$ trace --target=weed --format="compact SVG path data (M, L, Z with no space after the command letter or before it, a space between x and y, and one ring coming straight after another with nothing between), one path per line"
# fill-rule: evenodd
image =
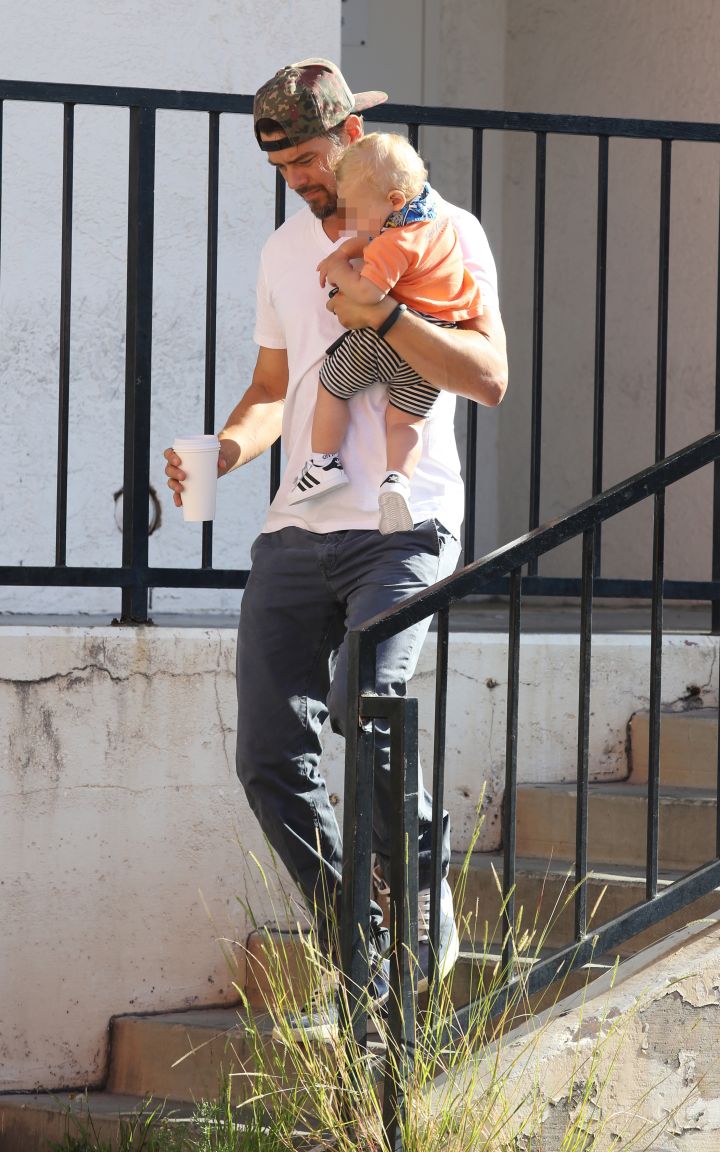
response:
M330 954L290 902L277 920L296 923L291 933L257 925L253 947L247 949L247 965L263 994L262 1010L253 1011L240 987L244 1049L241 1055L229 1041L227 1056L233 1063L214 1102L200 1101L187 1122L147 1106L138 1118L120 1123L117 1152L291 1152L302 1147L318 1152L380 1152L386 1148L383 1115L385 1084L394 1082L398 1095L396 1116L405 1152L639 1152L658 1138L659 1126L642 1119L642 1098L621 1133L622 1118L603 1107L617 1058L633 1021L631 1013L605 1015L587 1042L567 1045L568 1059L557 1061L551 1099L540 1079L550 1007L569 990L569 971L542 995L530 993L528 981L553 924L577 895L569 883L555 904L549 924L541 925L539 908L528 923L523 908L514 914L496 876L501 905L495 925L484 923L473 946L472 1005L460 1029L455 1001L468 999L465 990L453 988L460 969L423 997L414 997L418 1010L402 1046L390 1034L385 1018L375 1013L367 1044L358 1043L348 1022L351 1008ZM300 1040L287 1023L300 1010L310 991L329 1009L341 1005L339 1033L324 1043ZM88 1120L72 1117L74 1128L52 1152L111 1152ZM454 895L463 907L472 842ZM479 918L467 916L460 930L466 942ZM229 962L235 967L238 945L225 941Z

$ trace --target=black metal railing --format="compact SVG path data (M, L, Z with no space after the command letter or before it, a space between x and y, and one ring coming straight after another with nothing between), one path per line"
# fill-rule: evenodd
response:
M392 788L396 803L391 854L391 970L390 1057L387 1062L384 1119L389 1149L401 1146L402 1078L412 1057L415 1014L408 958L417 955L418 704L415 699L383 697L374 692L377 645L410 626L438 612L433 780L433 850L430 923L432 955L437 953L441 867L440 843L443 803L449 623L451 606L469 596L483 593L502 576L510 582L505 775L503 810L503 972L509 973L504 985L493 989L494 1013L500 1013L520 984L511 965L515 919L515 837L518 770L517 750L522 599L526 577L521 574L542 556L570 540L582 537L580 653L578 688L576 844L574 902L574 938L522 975L522 987L529 995L551 984L557 977L606 953L720 885L720 824L717 828L714 858L658 891L659 757L663 625L665 496L667 487L720 460L720 432L715 432L639 473L353 630L349 637L349 699L347 723L343 865L342 958L356 1039L363 1044L366 1024L362 999L353 998L352 990L367 987L367 949L373 777L373 721L381 718L390 724ZM654 501L655 541L653 563L650 659L650 717L645 900L605 924L594 923L588 935L587 882L589 738L593 600L596 594L596 554L600 525L647 498ZM466 1029L478 1014L473 1004L457 1011L455 1026Z
M2 145L3 107L10 101L48 102L63 107L62 235L55 552L54 565L0 564L0 584L27 586L108 587L121 589L120 623L147 622L149 593L152 588L244 588L248 573L244 570L213 567L212 524L204 525L199 567L154 567L149 564L148 519L151 408L155 143L156 114L161 110L207 114L208 134L207 163L208 178L204 430L215 428L216 315L218 291L218 203L222 117L251 115L252 97L245 95L0 81L0 177L4 161ZM76 107L83 105L127 108L129 117L126 351L122 557L119 566L67 565L70 374L69 368L72 302L73 185ZM720 125L710 124L528 114L387 104L368 113L368 121L405 125L414 144L422 127L460 128L468 131L468 184L473 213L482 218L485 133L527 133L535 137L535 167L530 459L529 464L529 530L539 525L542 500L543 363L547 148L549 136L591 137L597 140L597 195L593 385L592 496L603 488L603 446L607 438L605 392L606 305L610 144L617 138L657 141L661 150L656 402L655 409L655 459L663 457L667 422L668 275L670 242L670 201L673 141L720 143ZM667 599L703 599L712 603L714 632L720 629L720 465L714 474L712 563L711 580L666 580L663 593ZM467 440L464 557L466 564L476 557L477 447L478 407L468 401L466 413ZM602 576L602 548L598 538L594 555L596 588L599 596L651 598L652 581ZM577 577L539 576L535 557L522 584L526 595L580 596L581 582ZM276 491L280 473L280 452L277 443L271 453L270 495ZM275 226L285 219L285 189L277 177ZM509 593L509 581L504 573L485 585L487 593ZM716 352L715 393L716 423L720 418L720 340Z

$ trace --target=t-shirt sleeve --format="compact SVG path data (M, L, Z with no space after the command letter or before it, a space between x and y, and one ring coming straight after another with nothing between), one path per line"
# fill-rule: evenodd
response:
M397 230L390 229L374 238L364 251L361 275L367 279L381 291L387 294L395 285L408 269L410 264L409 254L398 240Z
M286 347L286 338L281 324L273 304L267 280L263 253L260 258L256 285L256 317L253 337L255 342L260 346L272 349L281 349Z

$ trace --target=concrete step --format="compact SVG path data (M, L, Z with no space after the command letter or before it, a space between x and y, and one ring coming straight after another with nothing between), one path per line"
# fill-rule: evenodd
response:
M113 1018L111 1035L111 1059L107 1090L116 1095L165 1097L189 1103L203 1099L214 1100L221 1094L222 1077L231 1075L231 1098L236 1103L246 1099L252 1090L252 1081L241 1073L252 1070L256 1048L243 1011L239 1008L200 1009L149 1015L136 1015ZM267 1015L255 1013L253 1018L259 1044L265 1049L271 1044L272 1022Z
M180 1122L188 1119L193 1111L187 1105L169 1100L159 1104L148 1103L144 1097L96 1091L44 1094L0 1094L0 1152L46 1152L51 1142L62 1142L66 1134L77 1138L86 1133L94 1142L103 1142L115 1148L119 1145L122 1125L129 1126L139 1134L142 1130L142 1119L138 1124L138 1118L147 1117L154 1112Z
M521 930L529 930L532 934L531 948L536 949L545 946L559 948L570 944L574 938L574 866L565 861L517 857L516 865L515 911L516 921L522 908ZM475 950L480 950L484 939L495 945L499 944L502 932L500 921L501 898L498 890L503 864L501 854L474 854L461 885L465 889L462 901L456 899L456 912L463 936L472 941ZM609 921L645 899L644 872L637 868L598 865L588 877L587 886L588 916L596 908L590 927ZM618 952L623 957L631 955L685 925L689 920L698 919L720 910L720 889L701 898L688 909L681 909L659 925L647 929L621 947ZM452 861L450 880L457 893L463 858L458 854ZM662 888L679 877L680 873L667 871L658 878Z
M178 1127L178 1146L196 1114L196 1105L181 1101L99 1091L0 1095L0 1152L47 1152L52 1142L61 1143L67 1136L74 1137L83 1148L144 1149L152 1146L152 1131L161 1121L170 1128ZM225 1148L270 1147L269 1137L264 1141L258 1130L258 1120L247 1111L238 1110L233 1115L234 1130L224 1143L225 1131L221 1128L216 1132L217 1146ZM287 1147L299 1152L317 1151L317 1137L302 1125L293 1133L288 1133ZM167 1147L161 1136L158 1147Z
M588 811L588 860L594 862L611 861L615 865L644 866L647 819L647 788L626 782L591 784ZM663 788L660 800L659 825L659 862L661 868L688 871L715 858L716 816L716 799L714 791ZM576 790L573 784L520 785L517 798L517 855L551 859L571 860L575 852Z
M325 963L323 957L314 961L309 952L308 945L301 932L296 929L280 928L269 923L250 934L245 950L245 980L244 993L249 1008L262 1011L277 1006L278 995L286 997L286 989L291 989L296 1003L302 1004L316 985Z
M528 997L524 994L517 996L504 1018L496 1021L485 1030L485 1034L489 1037L506 1031L522 1022L533 1012L543 1011L563 998L587 986L613 966L614 957L605 956L595 958L592 963L572 971L543 990ZM465 940L450 980L451 1001L456 1008L464 1007L479 997L498 987L503 973L501 949L490 949L485 953L476 951L471 942ZM547 948L519 958L517 962L522 970L528 973L533 964L550 956L552 949Z
M717 789L718 769L717 735L718 731L718 713L717 709L700 708L679 712L662 712L660 724L660 785L713 790ZM629 752L632 783L640 784L648 783L649 712L636 712L631 719L629 727Z

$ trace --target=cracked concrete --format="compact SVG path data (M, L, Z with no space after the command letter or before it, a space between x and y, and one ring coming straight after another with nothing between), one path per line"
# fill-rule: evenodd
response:
M272 917L276 890L268 854L235 775L235 634L210 628L54 628L9 626L0 629L0 886L4 908L0 960L5 995L0 1053L4 1089L96 1083L102 1078L108 1018L124 1011L156 1011L196 1003L223 1002L235 995L216 937L242 938L247 930L245 904L260 921ZM452 634L447 718L446 795L457 850L469 845L482 797L483 821L479 849L498 845L504 776L507 652L502 635ZM526 634L522 639L518 767L520 780L548 781L573 779L576 759L577 638ZM595 639L590 760L594 779L615 779L626 775L625 728L629 714L646 704L649 649L644 638L602 636ZM715 637L667 638L663 684L667 701L679 699L691 684L707 686L718 648ZM415 683L420 709L420 749L424 764L431 765L433 745L435 638L429 637ZM341 826L344 759L342 740L324 733L324 767ZM272 881L268 891L250 854L261 861ZM713 691L702 689L701 700L708 708L717 703Z
M494 1115L505 1114L504 1139L518 1133L518 1146L533 1152L561 1147L571 1120L580 1122L594 1152L636 1146L660 1152L716 1152L720 1139L720 920L712 919L685 928L634 958L620 970L617 981L609 974L563 1003L561 1012L550 1009L484 1052L466 1073L462 1086L451 1076L438 1083L433 1098L462 1089L480 1101L499 1070L506 1078ZM534 1144L522 1136L522 1128L531 1114L542 1117L542 1130Z
M255 884L252 908L269 916L273 889L272 870L256 823L249 813L235 774L233 752L235 719L234 636L213 630L5 629L0 634L0 887L3 909L0 957L4 995L0 1047L2 1085L8 1089L97 1084L104 1075L108 1024L111 1014L233 1001L237 995L217 938L244 939L250 927L238 899L253 885L250 851L267 865L271 892Z

